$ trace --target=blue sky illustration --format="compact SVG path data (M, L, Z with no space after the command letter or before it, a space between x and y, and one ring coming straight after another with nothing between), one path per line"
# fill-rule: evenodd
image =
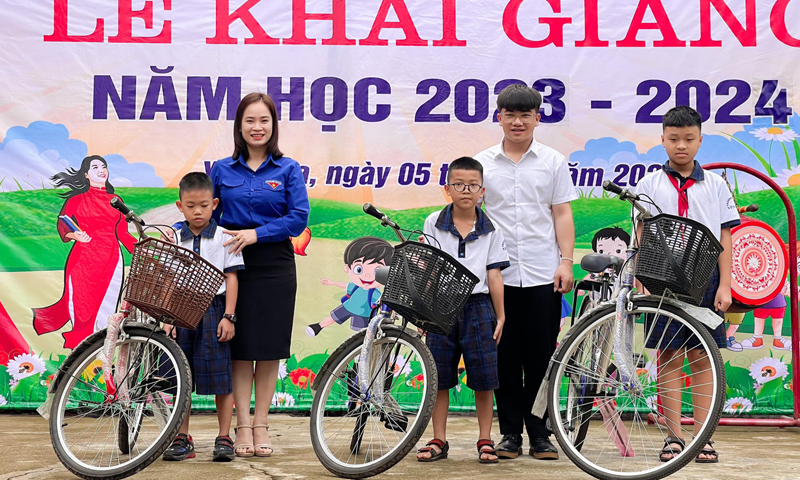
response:
M703 143L696 158L702 164L721 162L728 162L751 167L763 173L767 173L765 166L742 143L752 148L772 167L777 176L773 178L779 185L786 186L789 175L800 173L800 159L792 142L767 141L758 138L753 134L756 130L774 127L787 128L800 136L800 116L794 114L789 120L788 125L774 125L770 118L756 117L751 125L745 125L742 130L733 135L734 139L720 132L706 129L704 133ZM642 163L648 166L652 164L664 164L667 160L666 152L661 144L641 153L634 143L609 137L588 140L583 150L576 151L569 155L569 163L578 163L582 167L602 167L604 171L604 180L613 180L619 174L613 170L617 165L624 163L630 165ZM740 193L768 188L761 181L749 175L737 172L736 177ZM734 184L732 171L729 171L729 181ZM595 195L599 194L599 189L595 188ZM581 188L585 191L591 188Z
M27 127L16 126L9 129L0 147L0 191L10 191L52 188L50 177L54 174L65 170L69 167L79 168L82 161L89 153L89 148L84 142L70 137L68 129L62 124L55 124L44 121L35 121ZM129 163L123 156L116 154L102 155L108 163L111 184L117 187L164 187L164 180L157 176L152 165L140 162Z

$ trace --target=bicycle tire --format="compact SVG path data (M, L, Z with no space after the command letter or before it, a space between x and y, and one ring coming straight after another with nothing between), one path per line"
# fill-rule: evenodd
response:
M155 345L173 362L178 385L173 387L177 393L173 401L173 412L151 446L133 460L115 467L104 468L94 467L80 461L72 451L61 428L68 425L65 413L72 388L87 367L102 349L106 335L104 330L94 335L93 342L75 350L65 362L69 367L60 373L62 377L55 391L49 419L51 441L56 454L65 468L78 477L88 480L115 480L125 478L141 471L161 456L171 443L189 411L191 386L191 379L188 362L179 346L160 332L155 332L150 326L126 325L125 329L126 337L124 341L130 344L136 342ZM113 446L120 449L120 435L114 435ZM105 412L99 412L99 417L103 416Z
M337 380L336 372L342 369L342 375L347 375L343 368L360 352L366 332L362 331L348 338L332 353L330 359L320 372L315 383L316 389L311 411L311 441L316 455L325 468L339 477L357 479L370 477L384 472L399 462L412 450L423 434L431 418L438 388L438 379L434 358L423 341L416 335L393 325L384 325L381 342L402 342L418 354L424 377L422 381L424 390L421 394L421 403L416 417L413 422L406 425L406 432L399 444L377 459L364 465L347 465L335 457L326 444L329 439L324 434L323 420L327 417L325 410L327 395L333 388L333 383ZM356 424L353 429L346 429L349 433L346 441L348 450L358 449L364 438L364 423L370 420L363 417L363 405L343 414L347 417L353 418ZM386 419L387 428L391 419Z
M559 400L559 393L562 377L558 372L567 372L566 359L579 348L576 344L587 338L593 328L615 316L616 306L612 304L602 306L574 326L562 340L553 358L550 376L548 380L548 413L554 428L554 435L565 454L583 471L602 480L657 480L674 473L696 458L713 434L721 416L725 397L725 381L724 364L719 350L709 330L701 323L678 308L670 304L660 304L660 299L653 297L633 298L633 312L652 313L657 310L667 313L671 318L678 319L700 338L700 344L707 350L710 363L710 369L715 379L712 396L705 424L681 453L667 462L655 462L653 467L641 472L631 472L613 471L606 467L598 466L596 462L605 460L609 457L598 455L594 462L585 457L585 450L588 442L584 431L582 442L582 449L578 449L571 441L564 428L557 419L561 419ZM649 450L644 448L645 458ZM633 417L636 418L638 412L634 412ZM644 439L644 432L639 434ZM642 440L642 448L646 446Z

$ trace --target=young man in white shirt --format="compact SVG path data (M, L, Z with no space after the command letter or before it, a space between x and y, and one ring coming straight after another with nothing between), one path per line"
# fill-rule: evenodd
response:
M539 125L542 97L538 92L524 85L510 85L500 93L497 101L498 119L505 135L501 143L480 153L475 158L483 164L486 210L504 235L510 260L510 267L503 272L506 319L505 331L498 348L499 387L495 392L502 441L496 446L500 458L517 458L522 451L522 431L525 426L530 442L529 454L538 459L558 459L558 450L551 444L545 421L532 415L531 411L534 400L556 346L560 323L562 294L570 292L573 286L573 272L574 226L570 202L577 198L565 157L553 149L537 142L534 137L534 129Z

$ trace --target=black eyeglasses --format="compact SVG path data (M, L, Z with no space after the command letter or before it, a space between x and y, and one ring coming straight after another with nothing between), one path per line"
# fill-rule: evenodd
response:
M483 186L476 184L469 184L469 185L462 183L449 183L448 185L452 187L455 191L460 193L465 191L465 189L468 189L470 193L478 193Z

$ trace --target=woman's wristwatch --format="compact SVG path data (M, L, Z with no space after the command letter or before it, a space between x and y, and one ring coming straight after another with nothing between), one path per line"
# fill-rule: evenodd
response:
M223 318L228 319L230 322L235 324L237 320L237 318L235 314L233 314L225 313L224 315L223 313Z

